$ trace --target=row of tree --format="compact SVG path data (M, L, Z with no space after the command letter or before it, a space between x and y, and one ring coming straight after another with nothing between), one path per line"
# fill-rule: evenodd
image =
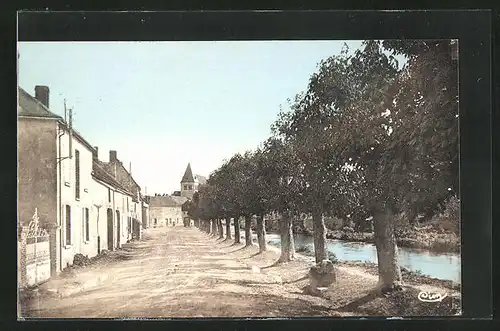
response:
M457 43L449 40L415 41L365 41L360 49L351 53L345 45L340 54L330 57L319 64L318 71L312 74L307 89L289 101L289 107L280 111L278 118L272 126L272 134L257 150L235 155L210 175L207 184L201 187L188 206L189 213L201 228L212 225L223 236L222 218L226 220L226 234L231 239L230 220L234 218L235 242L239 242L240 218L244 219L246 244L251 246L251 219L256 216L256 229L260 251L266 250L264 216L275 212L280 218L282 256L279 261L288 261L294 258L292 220L304 214L312 215L313 223L315 257L317 262L327 258L324 217L330 216L361 221L372 215L381 286L386 290L397 288L401 281L394 230L394 214L404 212L411 222L420 214L432 215L450 197L458 194L458 102ZM406 64L401 66L395 58L403 56Z

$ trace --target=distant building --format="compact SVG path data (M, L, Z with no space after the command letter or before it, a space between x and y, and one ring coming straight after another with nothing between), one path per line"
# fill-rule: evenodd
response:
M159 227L175 225L183 225L183 221L188 217L187 212L182 210L182 206L193 197L194 193L198 191L200 185L204 185L207 181L205 177L200 175L193 175L190 163L188 163L186 170L181 180L181 191L173 191L172 195L164 194L155 194L155 196L148 196L146 200L149 204L149 218L150 222L148 226L155 227Z
M200 185L206 184L206 177L199 175L193 175L190 163L188 163L187 167L181 181L181 196L186 198L192 199L194 193L198 191Z
M171 196L157 196L149 197L149 208L151 224L152 227L161 227L175 225L181 225L185 216L187 216L182 210L182 205L189 200L185 197Z

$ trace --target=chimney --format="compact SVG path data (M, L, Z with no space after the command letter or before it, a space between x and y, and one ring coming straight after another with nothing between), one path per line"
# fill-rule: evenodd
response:
M37 85L36 87L35 85L35 98L41 102L46 108L49 108L49 87L47 86L41 86Z
M117 151L111 150L110 149L109 156L109 160L110 162L114 162L117 161Z
M95 151L94 151L93 155L93 159L96 160L98 159L98 146L94 146Z

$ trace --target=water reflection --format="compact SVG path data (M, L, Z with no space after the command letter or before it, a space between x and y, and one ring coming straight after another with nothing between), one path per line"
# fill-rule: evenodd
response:
M436 253L421 249L399 248L399 257L400 265L412 271L420 271L422 274L441 279L450 280L461 283L461 263L459 254L451 253ZM346 242L339 240L328 240L327 249L336 255L339 260L352 261L364 261L377 263L377 253L374 244ZM312 252L314 251L313 241L312 237L296 234L295 236L295 246L298 251L306 247ZM275 246L280 246L280 236L277 234L268 234L267 237L269 243Z

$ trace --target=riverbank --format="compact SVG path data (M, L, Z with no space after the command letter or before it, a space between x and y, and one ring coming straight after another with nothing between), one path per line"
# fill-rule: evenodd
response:
M429 227L423 227L404 231L404 233L397 235L397 245L400 247L428 250L435 253L460 253L460 238L456 234L449 232L441 232L433 230ZM338 230L327 230L327 239L374 244L374 240L373 233ZM312 236L313 232L307 228L301 231L297 231L297 234Z
M461 291L461 285L457 283L450 280L445 280L432 277L420 274L420 273L411 271L403 267L400 267L403 279L406 284L417 285L429 285L455 291ZM365 272L374 276L378 276L378 265L374 263L358 261L339 261L338 265L342 266L351 267L361 268Z
M177 227L144 230L144 240L127 244L122 251L111 252L86 266L73 268L41 286L36 304L31 306L24 316L41 317L104 318L169 317L240 317L375 316L447 316L456 314L460 305L460 293L451 289L424 284L413 284L408 281L403 291L387 296L380 296L374 291L379 278L369 272L362 266L337 263L337 281L319 296L309 294L306 274L314 262L311 258L297 253L295 260L287 263L276 264L281 250L268 244L267 252L259 253L257 244L248 247L208 235L194 228ZM447 293L447 297L441 302L425 303L418 300L419 291Z
M322 295L330 308L340 313L349 312L349 316L359 315L382 316L450 316L458 313L461 306L460 286L451 282L416 274L403 269L402 274L404 286L404 290L388 296L377 295L374 291L378 283L378 273L376 264L357 262L349 262L337 261L335 265L337 270L337 282L328 288ZM282 279L283 284L293 284L294 288L302 293L307 289L308 280L292 281L305 275L314 262L314 258L295 252L295 260L288 263L275 264L280 254L279 248L269 245L266 252L258 254L258 246L245 247L241 244L232 247L240 247L237 251L243 261L259 272L265 272ZM446 294L448 296L442 302L426 303L418 300L418 296L421 291Z

